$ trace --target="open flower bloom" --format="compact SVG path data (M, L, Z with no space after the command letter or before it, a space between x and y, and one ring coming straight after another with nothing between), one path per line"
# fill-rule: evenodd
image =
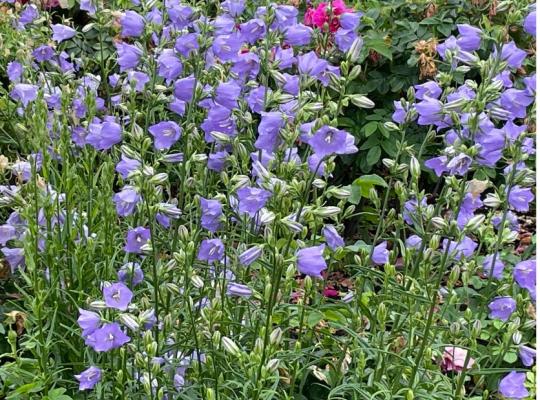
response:
M79 381L79 390L89 390L93 389L96 384L101 380L102 375L102 371L100 368L93 366L89 367L89 368L74 377Z
M457 347L452 346L448 346L444 348L441 367L445 371L452 371L459 372L465 369L470 369L474 365L475 361L471 356L467 362L467 366L465 368L465 362L467 355L467 350Z

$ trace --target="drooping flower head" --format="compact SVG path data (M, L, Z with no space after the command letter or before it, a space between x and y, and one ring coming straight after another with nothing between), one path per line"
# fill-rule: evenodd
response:
M298 250L296 254L297 258L297 267L300 273L316 278L322 278L322 271L326 269L327 265L323 255L323 253L326 245L322 244L318 246L310 247Z
M513 298L508 296L495 298L488 306L490 311L489 317L493 319L499 319L503 321L507 321L511 315L516 309L516 302Z
M102 371L100 368L93 366L89 367L89 368L74 377L79 381L79 391L86 390L92 390L97 383L101 380L102 376Z
M268 200L272 195L272 193L264 189L253 187L245 187L237 190L238 201L239 199L238 208L240 213L247 214L253 218L261 208L263 208Z
M505 398L510 399L521 399L529 397L529 393L525 385L526 378L526 374L513 371L508 374L500 381L499 386L499 391Z

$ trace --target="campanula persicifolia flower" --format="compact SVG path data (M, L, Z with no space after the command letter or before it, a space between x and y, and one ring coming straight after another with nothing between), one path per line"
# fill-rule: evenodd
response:
M120 67L121 72L137 67L143 54L142 50L135 46L121 42L115 44L117 50L118 56L118 63Z
M25 266L25 257L23 248L10 248L4 247L0 249L4 256L5 261L9 264L12 275L16 270L17 268L21 268Z
M516 301L512 297L506 296L501 297L497 297L487 305L490 311L489 317L493 319L499 319L503 321L507 321L511 315L516 309Z
M60 24L54 24L50 27L52 27L53 33L52 39L59 43L63 41L68 40L75 36L76 34L76 30L68 26Z
M164 121L151 126L148 129L150 133L154 138L154 147L158 150L167 150L175 144L180 138L182 131L181 127L177 123L173 121Z
M297 258L297 267L300 273L316 278L322 278L322 271L326 269L327 265L323 255L323 253L326 245L322 244L318 246L310 247L298 250L296 254Z
M141 162L137 160L133 159L130 158L122 154L121 159L117 164L115 168L116 171L121 175L123 179L127 179L128 175L132 172L136 170L141 166Z
M196 33L187 33L178 37L177 38L175 44L175 50L184 57L189 57L197 52L199 48L198 39L199 35Z
M482 30L476 27L466 24L458 24L457 26L459 33L459 35L457 39L457 43L460 48L465 51L470 52L478 50L480 47L482 36Z
M516 264L513 271L513 276L515 281L521 288L529 290L530 292L534 292L536 289L536 259L531 259L522 261Z
M94 312L85 310L79 308L79 317L77 320L77 322L82 331L82 337L84 338L92 333L100 327L101 323L101 319L100 315Z
M120 192L116 193L113 197L113 201L115 202L117 214L120 216L125 217L133 214L137 206L142 199L139 193L132 187L126 185Z
M536 37L536 10L534 10L525 17L523 24L524 31L535 37Z
M31 102L37 99L38 93L38 87L35 85L29 84L17 83L13 88L10 95L14 100L20 101L23 105L24 108Z
M96 118L93 122L88 125L88 133L85 139L88 144L89 144L97 150L107 150L109 149L122 140L122 127L115 121L113 117L105 117L103 122Z
M526 374L519 372L513 371L508 374L500 381L499 386L499 391L505 398L515 400L519 399L523 399L529 397L529 393L525 385L526 378Z
M150 230L147 228L141 227L137 227L129 230L126 237L126 244L124 250L129 253L134 253L138 254L142 253L141 247L149 241L150 237Z
M312 148L315 154L321 157L324 157L333 154L346 154L357 150L354 145L350 146L351 138L354 144L354 138L348 132L325 125L315 132L315 134L310 138L308 143Z
M126 311L132 299L133 295L132 291L122 282L117 282L103 287L103 295L105 303L108 307L117 309L121 311Z
M343 239L339 234L336 229L333 225L325 225L323 229L323 234L328 245L332 250L336 250L338 247L342 247L346 244L345 243Z
M223 215L221 202L218 200L210 200L200 197L201 213L201 226L211 232L216 232L219 228L221 224L221 218Z
M286 30L285 35L285 43L292 46L304 46L309 44L311 40L313 32L311 28L302 24L296 24L291 26Z
M143 17L134 11L129 10L124 13L120 19L120 24L122 28L121 33L122 37L139 37L143 33L145 25L145 21Z
M144 274L139 264L134 262L128 262L121 267L117 274L118 280L122 282L131 287L134 287L139 284L144 280Z
M492 276L497 280L503 279L503 274L505 265L500 259L498 253L494 264L493 261L494 255L492 254L486 256L482 264L483 268L484 275L488 277L490 276L493 264L493 271Z
M516 45L514 41L510 41L512 42L507 43L502 46L501 56L501 60L506 61L509 67L517 69L521 66L527 55L527 53L523 50L519 49Z
M101 380L102 376L102 371L100 368L93 366L89 367L89 368L74 377L79 381L79 391L86 390L92 390L97 383Z
M519 356L522 362L525 366L529 367L535 364L536 354L536 349L523 345L519 347Z
M262 117L258 127L258 137L254 144L256 149L265 150L269 152L273 152L280 142L279 132L285 125L285 121L281 112L273 111L269 112L261 112Z
M372 262L377 265L381 265L385 264L389 262L389 257L390 253L387 249L387 243L388 242L384 241L383 242L376 246L374 248L372 256Z
M518 186L513 186L510 190L508 194L508 200L512 209L521 212L528 212L529 208L529 204L534 200L534 195L530 188L525 188Z
M53 58L55 54L55 53L52 47L47 45L42 45L35 49L32 53L32 55L36 61L41 62L47 61Z
M219 239L204 239L201 244L199 250L197 257L198 260L210 262L214 261L218 261L222 259L225 253L225 248L223 242Z
M108 323L93 332L93 333L86 337L85 343L97 352L106 352L120 347L132 340L122 330L119 324L115 322L111 323Z
M238 208L240 213L248 214L252 219L262 207L263 208L272 195L272 193L264 189L253 187L246 187L240 188L237 192L237 196L239 201Z

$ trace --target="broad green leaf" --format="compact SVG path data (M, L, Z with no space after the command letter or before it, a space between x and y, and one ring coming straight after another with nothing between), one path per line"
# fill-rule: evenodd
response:
M381 148L378 146L377 146L370 148L370 149L367 154L367 157L366 157L368 165L372 165L376 164L379 160L381 155Z

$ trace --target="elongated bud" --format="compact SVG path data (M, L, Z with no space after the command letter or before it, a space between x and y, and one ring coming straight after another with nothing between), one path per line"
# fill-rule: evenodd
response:
M347 54L347 59L351 60L352 62L356 62L360 56L361 51L363 47L363 40L359 35L353 42Z
M352 69L348 76L349 80L353 80L357 78L360 74L362 70L361 65L355 65Z
M281 343L283 333L282 329L278 327L272 331L269 338L271 344L278 345Z
M240 349L233 340L225 336L221 338L221 342L223 347L226 351L232 355L239 356L241 353Z
M120 322L131 330L135 331L139 329L139 325L133 316L129 314L122 313L119 317Z
M486 197L483 202L485 206L492 208L498 208L502 203L502 202L497 193L489 193Z
M384 123L384 127L389 131L398 131L400 130L399 126L395 123L391 121L389 121Z
M421 172L420 168L421 168L418 160L417 160L413 155L410 160L410 171L413 178L416 179L420 176L420 172Z
M431 220L432 225L436 228L439 229L443 230L448 228L448 224L447 221L440 217L433 217Z
M350 98L351 102L355 105L360 108L364 108L369 109L374 107L375 103L367 97L363 95L357 94L350 96Z
M466 223L465 228L468 231L473 232L475 231L481 226L485 219L485 215L483 214L480 214L476 215L472 218Z
M340 213L341 212L341 208L333 206L329 206L325 207L319 207L313 210L313 214L317 216L324 217L331 217L336 215Z
M280 360L278 359L270 359L266 365L267 370L271 373L275 372L278 368L280 363Z
M158 173L150 178L149 182L153 184L161 184L167 182L168 178L168 175L165 173Z

